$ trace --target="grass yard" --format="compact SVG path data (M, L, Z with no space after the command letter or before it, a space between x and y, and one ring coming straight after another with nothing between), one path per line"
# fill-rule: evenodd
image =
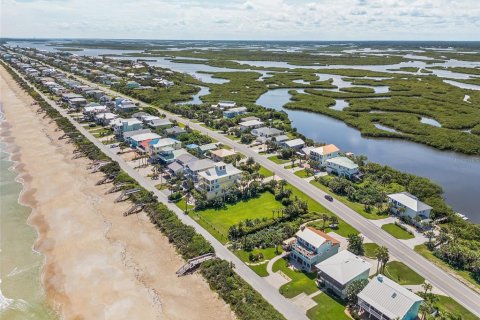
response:
M363 245L364 247L364 253L366 257L373 258L375 259L375 251L380 247L375 243L367 243Z
M287 298L292 298L303 292L308 295L313 293L318 290L319 290L315 282L316 273L309 273L298 271L294 271L287 267L287 260L283 259L279 259L278 261L273 264L272 271L274 272L281 271L293 280L281 286L279 290L281 294Z
M393 223L389 223L382 226L381 228L387 232L391 235L398 239L400 239L405 240L414 238L414 236L401 228Z
M267 169L262 166L261 165L259 172L262 175L267 178L268 177L273 176L273 172L271 172L271 171Z
M480 284L476 282L468 271L455 269L437 257L428 249L425 244L415 246L414 250L428 260L432 262L439 267L447 272L453 273L462 279L459 280L463 282L469 286L474 287L478 292L480 288Z
M370 212L366 212L364 205L360 203L350 201L347 197L335 194L329 188L318 182L313 179L310 183L325 192L329 194L343 203L364 217L368 219L374 220L383 219L388 216L383 214L378 214L378 210L376 208L372 208Z
M269 157L268 159L278 164L283 164L291 161L289 160L281 159L277 156L271 156L273 157Z
M402 285L419 285L423 283L425 279L412 270L407 266L401 262L397 261L392 261L387 263L385 270L385 275L396 282Z
M346 307L342 301L335 298L326 293L321 293L313 298L314 301L317 302L317 306L314 307L308 310L307 313L308 318L314 320L346 320L350 319L345 313L345 309Z
M286 169L292 169L298 167L298 163L293 164L295 165L291 165L291 164L283 167Z
M247 219L266 218L272 218L272 210L276 210L284 207L280 202L276 201L273 195L269 192L265 192L258 197L245 201L240 201L233 205L227 204L225 208L217 209L209 209L201 211L196 211L195 215L201 219L198 220L203 221L212 226L220 233L226 237L228 234L229 227Z
M305 170L305 169L297 171L294 174L299 177L302 178L308 178L309 176Z
M461 305L451 298L446 296L438 295L435 296L440 300L436 304L441 312L447 312L460 316L462 320L473 320L478 319L477 317Z
M255 249L251 252L254 254L262 253L264 257L263 259L256 262L250 262L249 257L250 252L242 250L236 250L235 255L248 265L254 272L258 274L259 276L264 277L269 276L266 268L269 260L273 259L273 258L282 252L282 249L279 245L278 250L279 248L278 254L277 253L274 248L259 249ZM260 262L262 264L256 264ZM249 265L250 264L255 264L253 265Z

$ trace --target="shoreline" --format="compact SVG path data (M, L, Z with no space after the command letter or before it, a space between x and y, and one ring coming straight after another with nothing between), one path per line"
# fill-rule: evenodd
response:
M174 271L184 263L168 240L155 228L144 214L126 217L121 214L129 204L112 204L116 195L102 195L108 186L95 186L95 182L100 178L99 174L91 175L82 167L88 162L84 159L71 160L73 147L58 139L61 133L54 130L54 125L35 115L24 99L24 109L15 112L30 113L30 122L36 122L43 133L34 140L43 140L44 144L38 148L43 153L45 162L54 161L44 170L31 170L42 165L34 159L27 159L26 151L20 133L12 122L22 122L12 115L12 110L4 110L5 118L2 122L2 140L8 146L13 169L17 174L16 178L22 185L22 190L18 197L19 204L32 208L27 222L37 231L37 239L31 249L45 255L41 279L48 300L61 317L67 319L116 318L128 315L148 319L160 318L165 319L206 319L214 317L222 319L234 318L232 311L209 287L205 280L198 274L178 279ZM71 187L75 190L70 194L66 189L50 184L48 192L40 188L43 174L45 182L52 178L52 173L66 187ZM2 67L2 82L11 82L4 87L18 97L18 93L10 87L14 81ZM57 176L51 165L59 166L73 175L65 178ZM91 228L96 230L92 240L82 238ZM98 282L93 285L78 280L78 276L86 275L86 279ZM75 234L80 222L85 224L80 234ZM67 215L76 221L70 223L64 219ZM73 202L69 207L59 208L66 202ZM84 253L82 257L74 256L76 251ZM107 278L103 281L96 272ZM60 204L55 195L62 197ZM52 146L56 153L50 153ZM202 314L197 311L201 306ZM53 159L46 159L50 154ZM100 300L93 301L93 296ZM82 217L89 214L89 218Z

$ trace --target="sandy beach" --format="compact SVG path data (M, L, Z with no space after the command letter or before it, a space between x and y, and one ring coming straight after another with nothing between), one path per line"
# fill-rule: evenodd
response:
M1 99L6 120L1 127L1 137L7 144L24 187L20 200L33 209L28 222L37 229L39 235L34 247L46 257L41 278L48 301L64 319L233 319L234 315L229 308L208 286L202 277L197 274L179 278L174 273L184 263L167 240L149 221L144 213L123 217L122 213L129 207L128 203L113 204L117 194L103 195L110 186L94 186L102 174L89 174L86 168L89 163L87 159L72 159L73 146L58 138L63 134L55 130L55 126L50 119L36 113L37 106L32 106L32 98L24 93L6 71L0 66L1 82Z

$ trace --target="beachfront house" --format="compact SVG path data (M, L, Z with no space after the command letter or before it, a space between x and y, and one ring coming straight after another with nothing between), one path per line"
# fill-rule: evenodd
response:
M344 250L315 265L318 270L317 279L317 283L322 285L332 290L337 295L343 299L346 299L346 289L350 283L357 280L366 279L368 280L369 273L372 266L369 262L347 250Z
M205 192L208 201L220 196L223 196L228 189L229 188L234 185L237 180L239 180L242 171L238 169L231 164L226 164L223 162L217 162L214 167L208 169L200 172L198 174L199 179L198 190Z
M118 118L118 115L108 112L104 112L106 113L101 113L95 114L94 119L96 123L104 126L108 126L111 125L114 120Z
M335 157L325 161L326 168L327 172L335 174L338 176L347 178L351 179L359 175L359 166L350 159L346 157Z
M126 119L121 119L119 120L119 124L114 125L113 129L116 135L123 135L124 132L134 131L137 130L142 129L143 125L143 123L137 119L135 118L130 118Z
M429 219L432 207L419 200L418 198L407 192L401 192L397 193L388 195L388 200L391 205L391 209L392 213L397 214L403 216L407 216L413 219L418 216L422 219Z
M132 146L132 148L136 148L140 147L142 143L146 141L150 144L153 144L157 142L161 138L158 134L150 132L146 132L148 133L143 133L131 136L130 136L124 140ZM148 145L143 145L143 149L148 152L149 147Z
M325 165L325 161L327 160L338 156L340 149L333 144L328 144L330 145L326 145L315 148L309 150L309 156L310 160L320 163L318 164L321 166Z
M212 168L215 167L215 162L209 159L200 159L200 160L189 162L184 168L184 172L186 177L191 180L195 183L197 183L199 179L199 173L201 172Z
M423 299L417 295L383 275L376 275L358 295L358 305L366 317L382 320L396 319L405 320L413 320L417 319L419 309Z
M179 156L174 162L170 163L167 167L167 171L172 175L177 175L184 172L184 169L187 164L198 160L200 159L194 156L189 153L187 153Z
M163 138L156 141L156 143L151 146L151 150L152 154L159 154L165 151L176 150L180 149L182 146L181 142L175 139L170 138L166 137L168 138Z
M340 246L340 242L332 237L323 232L312 227L307 227L303 226L295 235L295 241L292 243L291 248L290 259L292 260L302 268L309 272L313 271L318 263L338 253Z

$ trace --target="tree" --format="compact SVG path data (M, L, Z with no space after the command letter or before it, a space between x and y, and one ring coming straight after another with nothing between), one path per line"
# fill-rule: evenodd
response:
M335 228L337 225L338 227L339 222L337 216L333 215L330 218L330 220L331 226Z
M322 219L323 225L322 230L325 230L326 226L326 224L329 220L329 216L326 214L322 214Z
M425 295L430 291L434 288L433 287L429 282L425 281L424 282L422 285L423 290L424 288L424 295Z
M355 305L357 302L357 295L365 288L368 283L368 279L358 279L360 280L355 280L348 284L346 288L346 299L350 305Z
M364 253L363 241L363 237L360 236L356 234L351 234L347 236L348 244L347 250L357 255L363 255Z
M432 231L430 230L426 232L423 234L427 237L428 241L428 245L431 246L432 244L432 240L435 236L435 233Z
M377 274L379 271L379 265L380 267L380 271L383 272L386 264L389 260L389 252L387 247L383 246L380 247L375 250L375 255L376 257L378 262L377 267Z

